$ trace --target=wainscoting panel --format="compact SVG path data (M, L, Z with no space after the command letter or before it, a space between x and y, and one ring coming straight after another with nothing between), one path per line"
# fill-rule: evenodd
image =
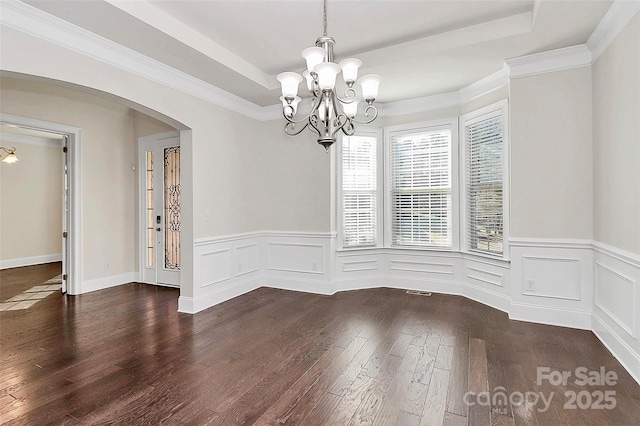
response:
M367 249L365 250L349 250L339 251L335 253L336 281L336 290L341 291L382 287L384 282L383 275L385 274L386 256L383 250L379 249Z
M454 275L454 264L452 263L427 261L413 260L407 260L393 259L393 258L389 260L389 270L403 272L416 272L430 274Z
M581 276L580 259L551 258L532 256L523 256L523 271L522 282L524 283L523 294L541 297L575 300L581 300Z
M312 274L325 274L324 246L321 244L291 243L277 243L267 242L267 269L274 271L281 271Z
M199 239L195 241L193 250L195 267L194 276L194 295L190 297L179 297L179 310L183 312L194 313L250 291L260 286L260 236L256 234L240 234L215 238Z
M511 271L510 290L511 304L510 317L514 319L584 329L591 329L591 315L593 303L593 253L591 241L577 240L511 239Z
M264 276L263 285L276 288L324 294L332 294L337 291L334 276L334 258L335 234L327 233L292 233L268 232L261 234L264 250Z
M640 384L640 292L638 288L640 281L640 255L628 252L594 241L594 265L595 295L594 300L592 329L596 335L633 376Z
M205 287L210 286L214 284L228 280L232 277L231 271L232 265L231 249L229 248L211 251L201 250L197 250L197 260L200 265L198 277L199 287Z
M595 305L632 337L637 338L637 306L635 302L637 297L637 281L633 278L626 275L612 267L605 264L603 259L603 262L595 261L595 282L596 286L595 297Z
M259 268L259 243L254 243L252 244L244 245L236 247L237 259L237 267L236 269L237 275L242 275L254 272L258 272Z

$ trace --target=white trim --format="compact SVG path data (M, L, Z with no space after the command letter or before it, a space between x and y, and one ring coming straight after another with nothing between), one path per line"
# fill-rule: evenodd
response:
M69 205L69 222L68 227L70 235L69 240L69 265L67 265L68 277L66 285L67 292L72 295L81 294L81 289L83 262L83 232L82 178L81 129L76 127L4 113L0 113L0 122L27 128L44 131L50 133L55 133L68 136L68 159L69 195L68 199ZM0 9L6 3L0 2Z
M512 301L509 316L510 319L550 325L574 328L586 330L591 330L591 310L585 310L571 309L564 307L560 308L549 306L544 306Z
M198 297L190 297L180 296L178 300L178 312L193 314L204 310L231 299L250 292L261 286L256 279L252 278L247 280L234 283L230 285L217 287L214 291L205 294Z
M238 96L189 75L98 35L27 4L17 1L1 1L0 6L0 22L8 27L15 29L126 71L238 113L264 122L265 111L259 106Z
M633 324L627 324L613 312L612 312L600 302L598 296L600 289L600 283L596 280L596 294L594 300L594 304L622 329L633 338L637 338L637 325L635 320L637 317L637 307L635 304L634 307L632 316L633 318ZM633 278L623 274L616 270L600 262L596 261L595 263L596 269L600 268L617 277L631 286L633 295L631 300L637 300L637 291L638 283Z
M96 291L121 285L135 282L135 274L136 273L132 272L111 276L88 280L82 282L80 291L78 294L82 293L82 294L90 292Z
M226 67L269 90L280 88L275 77L264 72L251 63L240 57L186 24L148 2L144 1L126 2L115 0L105 0L113 6L120 9L145 23L157 29L161 32L203 54Z
M460 92L456 91L447 93L433 95L405 100L377 104L380 117L389 116L396 116L429 111L453 107L457 107L462 105Z
M508 84L509 78L509 68L504 64L502 69L467 86L462 88L459 92L460 104L465 104L473 100L502 87Z
M600 56L615 39L618 35L640 9L640 1L636 0L616 0L611 6L606 14L595 29L585 44L590 48L592 55L592 62L595 62Z
M196 312L194 308L194 297L179 296L178 301L178 307L177 311L183 313L191 314L195 314Z
M26 266L36 265L62 261L62 254L58 253L59 254L52 254L10 259L0 260L0 270L4 269L21 267Z
M243 239L257 238L266 236L287 238L291 237L304 238L335 238L337 234L334 232L305 232L283 231L258 231L254 232L250 232L235 234L230 234L212 237L203 237L194 239L194 247L203 246L211 244L221 243Z
M615 258L619 260L627 263L640 269L640 254L638 254L625 250L597 241L592 242L593 249L597 252L602 253Z
M635 351L601 318L594 312L592 315L592 323L591 330L595 335L609 351L621 364L630 375L640 384L640 353Z
M592 240L574 239L553 239L533 238L509 237L509 243L511 247L532 247L555 248L580 249L592 249Z
M590 65L592 61L592 55L590 49L584 44L574 46L508 59L505 62L509 68L511 78L530 76L534 75L571 69Z

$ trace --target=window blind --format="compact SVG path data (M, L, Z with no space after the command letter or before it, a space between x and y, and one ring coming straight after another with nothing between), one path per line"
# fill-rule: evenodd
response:
M343 247L352 247L376 245L377 220L376 215L377 207L377 163L376 152L377 138L370 136L344 136L342 140L342 214L343 236Z
M474 122L465 126L467 166L466 187L468 248L473 251L478 251L490 254L503 255L503 120L501 115Z
M398 246L418 246L450 249L452 245L452 210L451 147L452 129L426 130L410 134L390 135L391 208L391 236L392 244Z

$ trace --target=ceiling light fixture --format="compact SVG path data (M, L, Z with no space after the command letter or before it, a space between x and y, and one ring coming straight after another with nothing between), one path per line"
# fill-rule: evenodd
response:
M0 147L0 151L1 149L7 153L6 157L2 160L2 162L10 164L18 162L19 160L15 153L16 148L14 147L10 148Z
M318 134L318 143L324 146L327 151L336 140L336 133L341 129L346 136L354 135L355 129L354 124L369 124L377 118L378 112L374 104L382 77L374 74L367 75L357 79L358 69L362 63L359 59L353 58L344 59L339 64L333 63L333 47L336 41L327 35L327 0L324 0L323 20L324 34L316 40L316 46L305 49L302 53L308 68L302 75L292 72L284 72L276 76L282 87L282 96L283 114L286 121L284 132L291 136L300 134L305 128L309 127ZM301 99L297 94L299 84L305 77L307 88L313 96L313 105L309 114L301 118L294 118ZM362 95L367 104L364 113L366 118L362 121L356 120L359 100L353 87L356 80L361 85ZM345 97L341 98L336 95L336 77L341 71L346 85Z

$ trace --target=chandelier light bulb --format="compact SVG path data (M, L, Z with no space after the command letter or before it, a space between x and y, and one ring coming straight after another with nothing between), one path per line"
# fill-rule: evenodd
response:
M288 98L295 98L297 95L299 83L303 80L302 76L296 73L292 72L283 72L277 76L277 80L281 83L283 97Z
M310 72L307 70L305 70L302 74L303 77L305 78L308 90L312 92L314 87L313 86L314 79Z
M326 52L323 48L319 47L311 47L306 49L302 52L302 56L306 61L307 67L307 71L312 72L318 64L322 63L325 57Z
M358 69L362 64L361 60L354 58L348 58L340 61L339 66L341 67L344 81L350 86L357 80Z
M330 62L324 62L317 65L314 70L318 77L318 83L321 90L333 90L335 86L336 78L337 74L340 72L340 68L337 64Z
M341 102L344 114L349 118L352 119L357 115L357 111L358 107L359 99L354 99L350 102Z
M286 111L287 115L292 116L296 114L298 105L301 101L302 100L299 96L295 96L293 100L292 100L290 104L285 97L283 95L279 98L282 103L283 107ZM290 110L288 112L287 109L289 106Z
M372 102L377 97L378 93L379 85L383 78L379 75L373 74L362 76L358 81L362 88L362 92L364 99L368 102Z

